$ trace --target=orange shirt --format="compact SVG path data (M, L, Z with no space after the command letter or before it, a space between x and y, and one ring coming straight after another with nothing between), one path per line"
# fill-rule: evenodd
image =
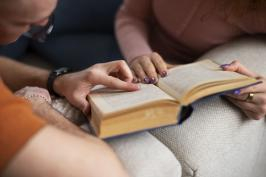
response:
M31 137L34 134L44 126L44 122L37 116L33 114L30 104L24 100L13 95L11 91L6 87L0 78L0 174L14 156L20 149Z

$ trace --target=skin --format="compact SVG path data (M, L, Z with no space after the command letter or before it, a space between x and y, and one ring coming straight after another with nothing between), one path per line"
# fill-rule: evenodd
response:
M103 142L95 138L88 136L86 138L73 135L60 130L51 126L46 126L41 130L29 141L27 143L13 159L1 176L6 177L44 177L42 176L56 177L60 176L69 177L75 176L80 177L129 177L111 149Z
M244 88L240 90L235 94L227 94L227 99L231 102L236 106L250 118L255 120L259 120L265 117L266 113L266 77L261 76L245 67L238 61L234 61L222 68L227 71L237 72L244 75L258 79L261 83L256 85ZM159 75L163 76L162 72L167 70L167 63L165 63L160 55L156 53L151 54L138 57L132 60L130 66L134 72L136 77L141 78L141 81L148 84L153 84L157 82L159 77L157 76ZM245 101L249 93L256 93L251 101ZM156 78L154 82L149 82L151 81L146 82L145 78L149 78L150 81L152 78Z
M266 113L266 78L257 74L257 73L251 71L240 63L239 61L233 61L233 62L229 64L224 66L223 69L226 71L231 71L235 72L255 78L260 81L262 82L259 84L241 89L235 94L229 94L227 95L227 99L232 102L232 103L243 111L248 117L252 119L259 120L265 117ZM246 101L247 98L249 93L254 93L254 96L252 100L248 101Z
M125 61L121 60L119 61L115 61L102 64L96 64L89 68L79 72L70 74L64 75L56 80L54 87L56 92L67 98L70 103L71 103L81 110L86 114L87 114L90 108L86 96L89 94L92 87L99 84L104 85L110 88L114 88L129 91L135 91L139 89L138 85L131 83L133 80L133 76L130 70Z
M51 176L104 177L108 176L113 177L129 177L112 150L103 142L93 137L86 134L73 124L65 119L62 115L53 109L49 104L48 92L43 89L39 90L35 90L34 96L27 97L27 92L17 92L17 96L26 97L32 105L33 112L55 127L48 125L34 135L23 147L12 160L1 175L5 177L10 176L14 177L19 176L19 177L28 176L26 177ZM66 97L74 105L79 108L85 113L89 110L89 105L85 100L91 89L95 84L102 84L114 88L131 91L137 90L139 86L131 83L133 76L125 62L121 61L95 65L82 71L75 73L67 74L55 81L54 89L61 95ZM1 0L0 5L0 44L5 44L13 42L21 35L30 29L30 25L46 25L49 17L56 5L57 0ZM15 91L27 86L32 86L45 88L49 73L49 71L20 63L1 56L0 61L0 75L4 82L11 90ZM106 170L100 170L96 167L100 167ZM40 92L42 96L37 96Z
M138 85L130 83L133 81L133 76L128 67L124 61L117 61L106 64L99 64L79 72L64 75L55 80L54 89L58 94L66 97L73 105L81 110L85 113L89 111L89 106L86 100L86 97L89 92L90 88L96 84L102 84L114 88L130 91L134 91L138 89ZM2 43L11 42L17 39L22 34L29 30L31 25L46 25L48 18L55 8L57 1L55 0L47 0L49 1L41 0L4 0L0 6L0 18L4 20L0 20L0 42ZM46 88L46 84L50 71L30 66L16 62L4 57L0 57L0 75L8 86L14 91L18 90L26 86L34 86ZM123 74L123 77L118 78L113 76ZM25 7L23 8L17 8L19 7ZM97 83L98 79L100 83Z
M148 84L153 84L158 82L159 77L164 77L167 75L167 71L168 67L166 62L163 59L158 53L155 52L148 55L146 55L140 56L135 58L129 63L130 67L134 73L136 78L139 78L141 82Z
M238 61L234 61L222 68L226 71L230 71L235 72L252 77L256 78L258 80L262 83L252 86L241 89L235 94L227 94L226 98L241 110L248 118L256 120L260 120L266 116L266 77L261 76L245 67ZM138 76L142 80L145 84L145 78L156 78L155 84L159 77L155 77L161 72L164 71L167 65L160 56L159 54L155 53L150 55L146 55L138 57L131 62L130 66L135 73L137 78ZM249 93L256 93L251 101L245 101ZM162 66L158 70L158 64L153 63L161 63ZM153 83L147 82L151 85Z
M29 1L25 0L2 0L0 7L0 19L1 17L0 26L0 44L7 44L16 41L21 35L29 30L31 25L36 25L43 26L47 24L49 16L54 10L57 4L57 0L45 0L47 1L41 0L42 1L34 0Z

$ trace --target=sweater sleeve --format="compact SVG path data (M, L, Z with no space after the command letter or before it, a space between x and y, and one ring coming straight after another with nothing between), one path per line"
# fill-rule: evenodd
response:
M150 26L149 26L152 16L151 10L152 6L152 0L125 0L118 12L116 18L115 25L115 29L118 42L121 50L124 56L127 60L129 62L136 57L146 54L151 54L152 50L148 42L149 34L149 30Z

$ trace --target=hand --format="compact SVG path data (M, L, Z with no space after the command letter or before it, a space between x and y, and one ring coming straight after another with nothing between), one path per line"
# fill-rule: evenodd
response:
M130 62L130 66L134 73L136 77L140 79L141 81L142 82L148 84L153 84L158 82L158 73L161 77L165 77L167 74L167 65L160 55L156 53L152 53L149 55L145 55L137 57Z
M35 87L25 87L19 90L14 93L15 95L23 98L26 99L32 104L33 112L39 115L41 115L42 110L42 106L40 105L47 104L51 104L51 98L49 93L46 89Z
M258 120L265 117L266 113L266 78L262 77L255 73L249 70L238 62L239 61L234 61L230 64L222 65L222 68L226 71L232 71L252 77L257 78L257 80L261 81L261 83L234 91L234 94L227 94L227 98L235 105L238 107L250 118ZM254 94L254 96L250 97L249 93Z
M98 85L102 85L106 86L110 88L118 89L128 91L135 91L139 89L139 85L131 83L133 80L133 76L130 70L125 61L121 60L120 61L116 61L100 64L96 64L89 68L75 73L66 74L59 77L55 80L54 85L54 90L59 94L66 97L69 102L82 111L83 113L88 114L89 110L89 104L86 98L90 91L93 86Z

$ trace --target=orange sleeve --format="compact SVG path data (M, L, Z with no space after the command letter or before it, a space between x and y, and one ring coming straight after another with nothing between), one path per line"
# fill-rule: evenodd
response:
M23 100L13 95L3 83L0 78L0 174L14 156L29 139L39 130L44 126L44 122L37 116L33 114L30 104Z

